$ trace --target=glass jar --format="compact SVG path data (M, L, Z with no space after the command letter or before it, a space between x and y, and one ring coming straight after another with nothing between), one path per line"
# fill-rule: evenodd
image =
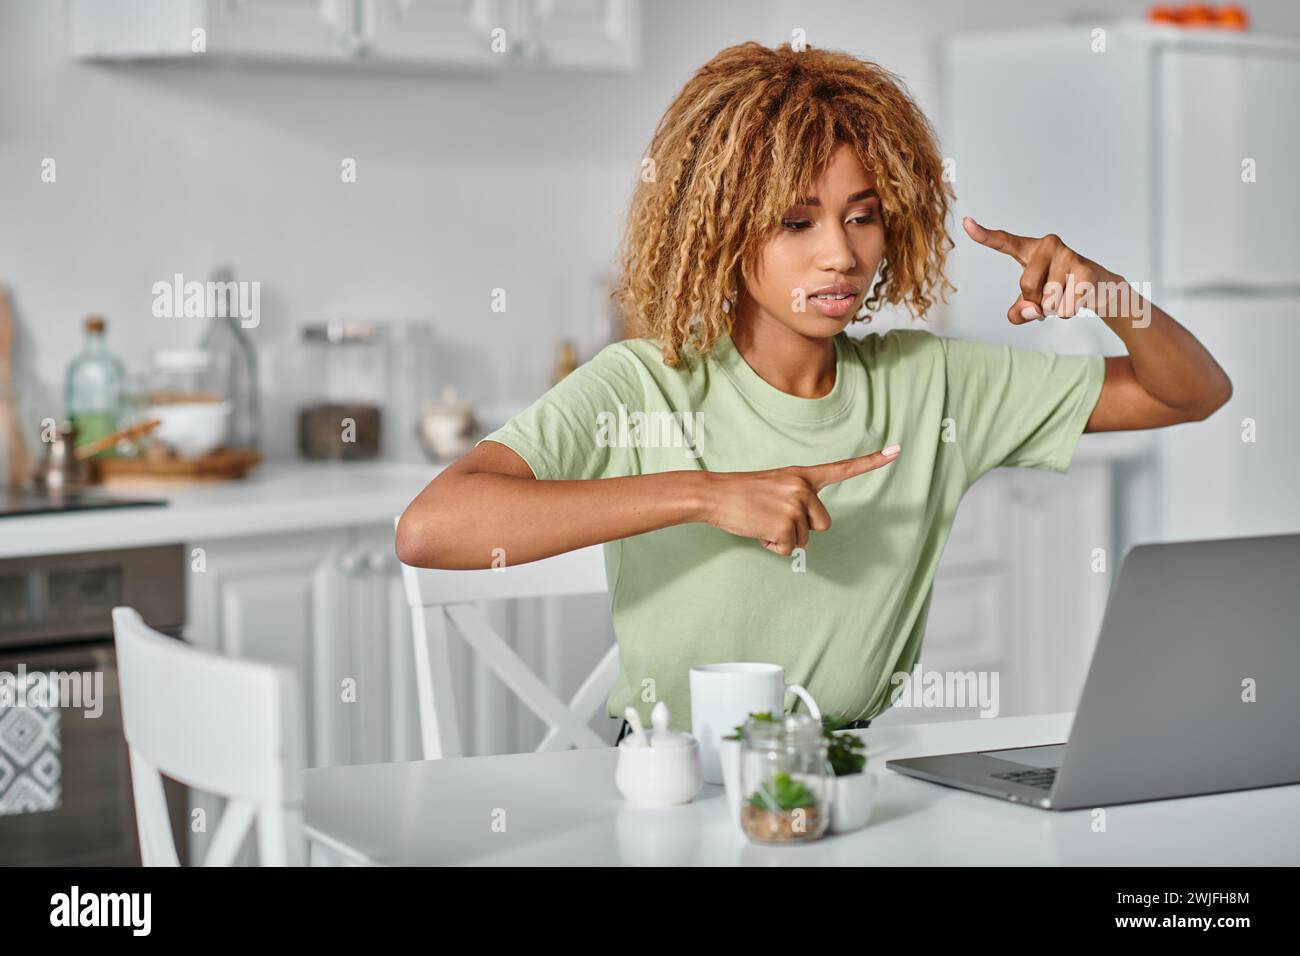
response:
M752 841L767 844L784 844L818 840L828 828L835 777L829 762L821 722L805 714L790 714L774 720L751 717L745 723L740 755L741 827Z
M224 364L229 357L198 348L168 348L152 352L148 400L150 405L170 405L197 402L220 402L225 400L225 381Z
M384 329L374 323L333 321L325 324L304 326L302 334L307 359L317 394L299 409L298 441L300 453L308 459L362 459L378 457L381 451L382 414L389 378Z

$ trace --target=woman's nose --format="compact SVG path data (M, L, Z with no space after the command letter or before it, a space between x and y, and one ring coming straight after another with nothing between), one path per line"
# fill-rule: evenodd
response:
M856 264L856 259L851 245L843 228L830 228L823 233L825 237L824 246L819 252L819 259L818 266L822 271L843 273L851 270Z

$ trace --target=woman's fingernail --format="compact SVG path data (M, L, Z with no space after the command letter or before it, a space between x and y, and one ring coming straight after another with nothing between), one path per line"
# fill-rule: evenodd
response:
M1021 317L1026 320L1040 318L1040 315L1037 309L1032 305L1027 305L1021 309Z
M882 454L886 457L892 457L898 454L901 448L899 444L894 444L883 449Z

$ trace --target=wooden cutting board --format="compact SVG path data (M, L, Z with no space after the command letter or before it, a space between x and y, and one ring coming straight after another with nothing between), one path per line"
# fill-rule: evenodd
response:
M222 448L204 456L188 458L176 457L159 459L110 457L88 459L95 482L106 486L131 487L158 487L240 479L261 461L261 455L254 449Z

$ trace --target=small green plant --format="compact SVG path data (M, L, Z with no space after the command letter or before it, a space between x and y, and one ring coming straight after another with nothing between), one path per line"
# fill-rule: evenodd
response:
M823 718L823 735L828 741L828 758L835 776L845 776L862 772L866 764L866 754L859 752L865 748L865 741L853 734L840 734L835 732L851 721L842 718L828 716Z
M761 810L788 812L801 807L816 806L816 799L812 793L804 784L793 779L790 773L782 771L774 774L769 784L761 784L749 799L749 805Z
M749 718L762 722L776 722L777 718L770 712L750 712ZM743 740L744 724L734 726L734 733L723 738L727 740Z
M752 794L747 802L750 806L760 810L787 812L803 807L816 806L816 799L810 790L803 784L793 779L789 772L778 772L773 777L769 784L763 784ZM749 718L757 722L776 723L779 719L770 712L750 712ZM744 735L744 724L736 726L733 734L723 739L742 740Z

